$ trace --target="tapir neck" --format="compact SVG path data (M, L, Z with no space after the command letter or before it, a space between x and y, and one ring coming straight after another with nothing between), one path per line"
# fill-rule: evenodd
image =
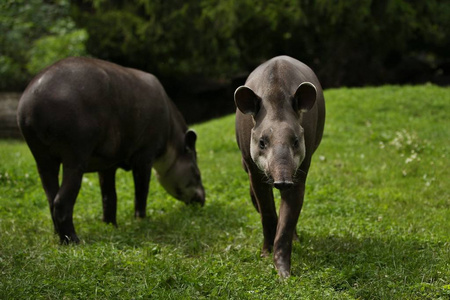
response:
M168 145L165 151L162 155L157 158L153 165L154 168L159 176L164 176L171 168L175 163L176 161L177 153L174 147Z
M161 153L156 159L153 165L156 171L160 176L164 176L171 168L175 163L179 152L182 151L184 143L184 135L187 130L187 126L183 118L178 110L174 104L169 101L169 119L167 123L168 125L168 132L167 137L164 148Z

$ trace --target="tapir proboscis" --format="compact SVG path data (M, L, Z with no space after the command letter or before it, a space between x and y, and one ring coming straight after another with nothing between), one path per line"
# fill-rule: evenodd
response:
M159 181L170 195L188 204L195 202L204 204L205 194L197 164L195 144L197 136L194 131L188 129L183 117L169 98L161 84L155 76L135 69L127 68L98 59L77 57L64 59L45 69L33 79L24 92L19 102L17 117L19 127L35 159L42 184L48 200L55 230L62 243L79 242L73 223L73 208L82 183L83 174L87 172L98 172L103 204L103 221L116 224L117 198L115 184L116 169L132 170L135 188L135 217L142 217L146 216L146 206L152 167L154 167ZM62 164L62 178L59 182L59 171Z
M261 255L266 256L273 251L274 264L281 278L290 277L292 242L296 235L296 226L303 203L307 176L313 154L321 142L325 118L325 104L321 86L315 74L308 66L293 58L286 56L278 56L260 65L249 75L244 86L237 87L234 97L236 107L236 139L242 155L243 166L249 177L251 199L261 217L264 239ZM278 217L274 201L273 187L280 189L281 201Z

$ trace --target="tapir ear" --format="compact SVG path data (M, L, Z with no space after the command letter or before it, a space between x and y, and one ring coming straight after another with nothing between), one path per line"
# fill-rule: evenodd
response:
M316 101L317 93L316 87L311 83L309 82L302 82L298 87L295 93L294 98L294 108L299 111L304 112L306 112L310 110L314 105Z
M195 151L195 145L197 137L196 132L192 130L188 130L185 135L185 146L188 151Z
M244 86L241 86L236 89L234 96L235 103L238 109L244 114L249 114L255 116L259 110L260 106L261 99L255 94L253 90L248 87Z

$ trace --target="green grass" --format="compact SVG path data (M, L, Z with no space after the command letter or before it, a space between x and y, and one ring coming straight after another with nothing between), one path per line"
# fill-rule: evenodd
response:
M199 135L198 154L208 201L203 208L187 206L169 197L156 181L152 180L146 220L133 219L133 186L131 173L118 172L118 228L101 223L101 200L96 174L86 174L75 208L74 221L82 244L74 246L60 246L53 232L49 210L30 152L23 142L0 141L0 299L129 299L133 298L176 299L208 298L235 299L399 299L450 299L450 195L449 190L450 124L448 114L450 110L450 89L426 85L414 87L389 86L376 88L326 90L327 118L324 138L314 158L309 176L305 202L298 227L301 242L294 244L292 259L292 277L282 283L278 278L271 259L259 257L262 238L260 220L250 201L248 190L248 180L240 164L240 155L234 139L234 115L194 126Z

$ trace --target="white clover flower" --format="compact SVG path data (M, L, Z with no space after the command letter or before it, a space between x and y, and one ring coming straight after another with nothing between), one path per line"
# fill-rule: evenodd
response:
M411 152L412 152L411 157L410 155L407 159L406 157L405 163L407 164L415 160L418 160L418 156L417 151L416 153L413 149Z

